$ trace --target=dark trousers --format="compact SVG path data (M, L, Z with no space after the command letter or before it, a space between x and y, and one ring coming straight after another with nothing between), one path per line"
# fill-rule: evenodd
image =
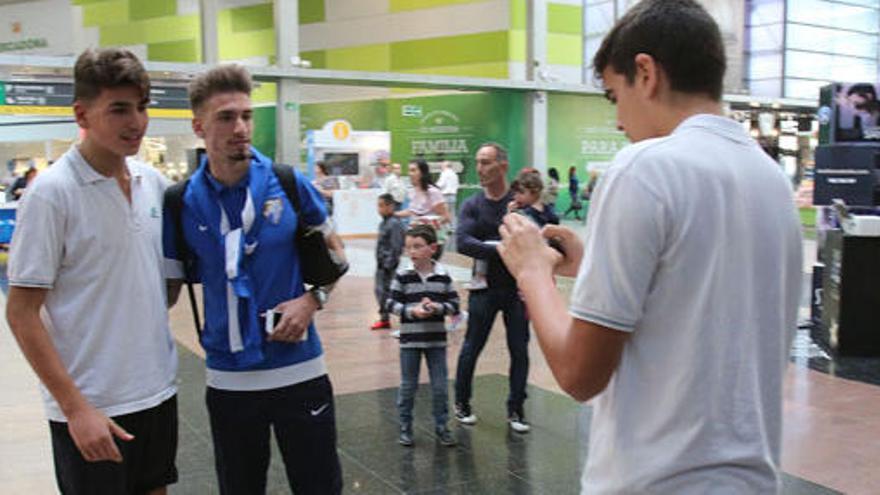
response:
M432 391L432 410L435 421L435 430L441 430L446 428L448 417L448 387L447 376L446 347L435 347L431 348L400 348L401 383L398 393L397 404L402 429L412 432L413 412L416 392L418 388L418 384L421 365L421 356L424 354L429 373L430 383Z
M489 289L474 291L469 294L467 330L464 343L459 356L456 375L455 394L457 403L469 403L472 396L472 382L477 360L485 345L497 314L501 310L506 329L507 345L510 354L508 412L521 412L522 406L526 398L526 386L528 375L529 361L528 352L529 330L525 312L525 307L515 288L503 289Z
M207 388L206 397L214 445L215 463L221 495L265 494L270 459L270 428L273 430L283 459L291 491L296 494L340 494L342 489L341 468L336 448L336 429L332 387L328 377L324 376L306 382L276 389L260 391L230 391Z
M123 457L122 464L109 461L89 462L85 460L69 434L68 423L49 421L56 477L60 493L64 495L141 495L177 482L178 475L175 463L178 435L177 401L175 395L153 408L133 413L115 416L111 419L135 437L132 441L123 441L114 437L116 445Z
M390 286L395 275L395 268L386 268L378 267L375 274L374 281L374 292L378 303L380 318L383 321L389 321L389 313L386 306L388 298L390 297Z

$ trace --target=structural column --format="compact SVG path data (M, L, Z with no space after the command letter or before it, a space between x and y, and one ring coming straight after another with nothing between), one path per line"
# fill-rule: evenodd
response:
M276 153L275 160L280 163L299 165L300 145L299 90L297 81L289 78L283 78L278 82L276 108ZM292 59L299 56L299 35L298 0L274 0L274 17L276 44L276 64L280 69L288 70L294 67Z
M547 75L547 0L534 0L527 2L527 50L526 71L527 79L531 81L544 81ZM547 167L547 93L542 91L535 91L527 94L526 109L528 128L525 166L531 166L546 174Z
M200 0L201 40L201 47L202 63L212 65L219 63L218 32L217 26L218 22L218 0Z

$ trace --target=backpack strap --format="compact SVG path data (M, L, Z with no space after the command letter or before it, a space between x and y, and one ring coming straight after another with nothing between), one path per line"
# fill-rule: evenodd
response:
M189 179L173 184L166 190L164 196L164 207L174 225L175 237L175 247L179 258L183 266L185 284L186 284L196 330L200 337L202 328L193 286L193 281L195 277L195 260L192 252L184 237L182 214L184 204L183 197L189 183Z
M297 180L293 168L288 165L273 163L272 167L275 174L278 179L281 186L288 198L291 202L294 210L298 217L300 216L301 206L297 188Z

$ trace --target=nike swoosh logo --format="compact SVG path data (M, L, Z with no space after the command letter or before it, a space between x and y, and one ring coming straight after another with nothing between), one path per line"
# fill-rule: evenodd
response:
M326 403L318 408L310 411L311 416L317 416L319 415L325 410L329 407L329 403Z
M199 231L204 232L208 230L208 227L204 225L198 225L198 227Z

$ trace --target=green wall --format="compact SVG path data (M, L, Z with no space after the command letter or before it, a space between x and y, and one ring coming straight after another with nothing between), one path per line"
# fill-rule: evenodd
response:
M547 138L548 158L547 168L556 167L562 181L561 188L567 190L568 168L575 165L581 186L585 186L588 178L587 167L591 164L595 166L612 160L615 153L629 143L623 133L616 130L616 108L600 96L550 95L548 101L548 134ZM567 192L561 192L556 210L566 211L570 202L570 198Z

